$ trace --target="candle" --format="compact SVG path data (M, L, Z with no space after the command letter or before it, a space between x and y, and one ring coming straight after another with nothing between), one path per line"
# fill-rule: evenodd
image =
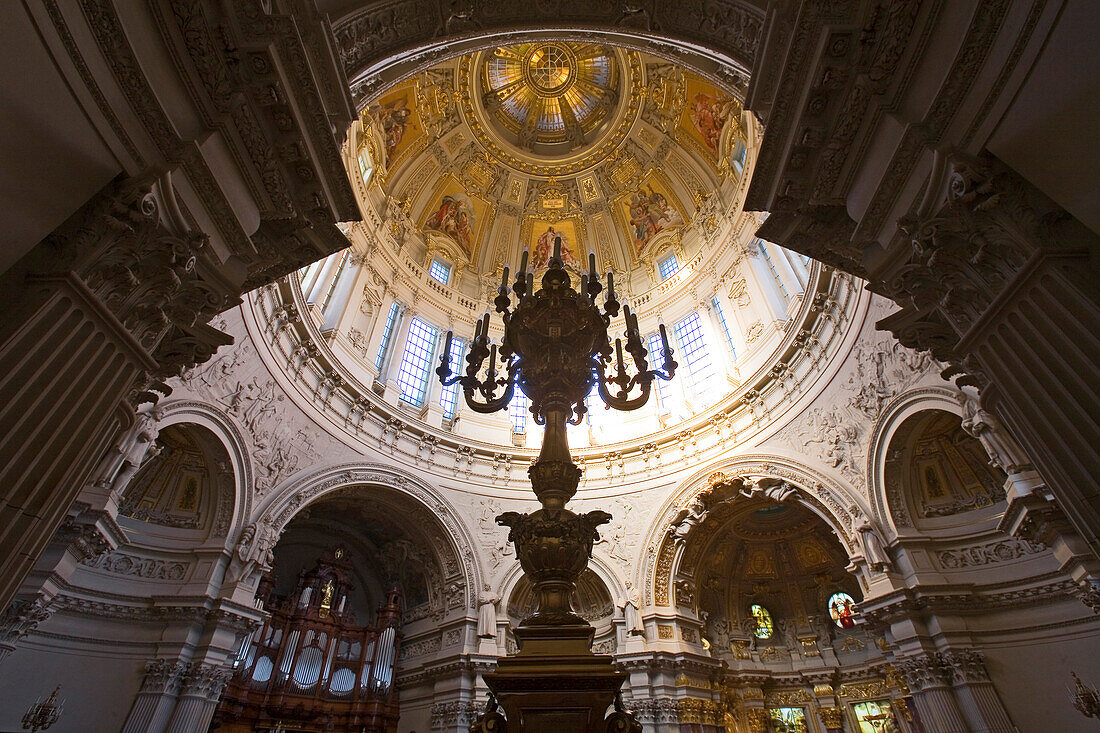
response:
M447 334L443 354L441 359L443 367L447 367L449 372L449 360L453 337L453 331L448 330Z
M519 274L526 273L528 262L529 253L529 249L525 248L522 253L521 263L518 272Z
M505 290L507 289L509 270L509 266L505 265L503 269L502 279L500 288Z
M621 339L617 338L616 341L616 349L617 365L620 373L625 372L625 367L622 349L622 343Z
M526 294L529 296L533 295L534 291L533 289L534 273L532 272L527 272L526 279Z
M594 251L589 251L590 279L593 281L597 280L598 278L596 267L596 257Z
M664 324L660 322L659 327L659 331L662 343L665 361L667 362L668 356L668 352L670 351L666 328Z
M553 258L559 261L560 265L561 255L561 236L555 237Z
M588 283L589 279L587 274L582 274L581 278L581 282L579 294L586 299L588 298L587 293L588 287Z
M607 274L608 287L607 300L610 301L615 299L613 276L613 272L609 270Z

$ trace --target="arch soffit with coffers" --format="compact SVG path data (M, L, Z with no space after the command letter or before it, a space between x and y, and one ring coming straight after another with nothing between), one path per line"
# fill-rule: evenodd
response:
M190 424L205 428L221 443L229 458L233 474L233 514L227 531L223 538L224 548L229 549L233 547L252 513L253 473L251 462L243 435L228 415L207 403L189 400L177 400L163 403L156 409L159 414L157 425L158 430L174 425L185 426Z
M934 386L912 390L897 396L884 408L880 417L873 427L867 469L867 478L875 520L893 536L887 539L897 538L900 530L912 525L900 487L895 488L887 485L886 466L891 443L898 430L907 419L919 413L931 410L945 412L962 417L962 408L958 401L959 391L950 388Z
M661 505L648 531L644 545L645 561L636 567L634 583L645 590L644 606L672 606L672 585L683 557L683 547L677 545L669 535L668 530L680 510L689 505L697 497L719 483L749 476L780 479L789 483L799 491L789 500L805 506L834 530L844 550L851 556L860 554L859 542L853 529L859 515L870 515L871 510L865 499L853 489L811 468L784 456L759 454L742 456L713 464L695 473Z
M395 492L414 501L437 519L450 543L466 584L466 609L476 608L477 592L483 581L474 550L478 546L460 514L443 493L411 473L387 465L362 462L349 462L301 474L282 484L260 507L254 522L266 529L274 543L292 519L314 502L343 490L355 487L372 487Z
M492 9L472 4L457 12L442 1L434 8L412 0L397 0L386 3L367 3L331 22L345 74L360 101L373 97L384 88L408 78L444 60L494 47L528 41L532 39L596 42L642 51L673 61L730 90L735 76L748 77L765 25L765 9L748 0L687 0L674 4L657 3L629 8L613 3L573 4L565 11L557 3L501 4ZM402 15L420 22L394 22Z

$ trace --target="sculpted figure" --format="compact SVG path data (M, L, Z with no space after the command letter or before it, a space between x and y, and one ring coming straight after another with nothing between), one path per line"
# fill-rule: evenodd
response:
M154 410L149 410L136 413L134 423L102 460L97 471L96 486L109 487L112 492L120 492L146 460L154 457L162 451L155 443L160 431L156 425L160 415Z
M479 599L477 634L479 638L496 638L497 631L496 628L497 616L496 605L501 598L488 592L484 592Z
M637 606L633 598L627 597L621 600L620 605L623 611L626 631L628 635L644 635L644 629Z
M881 571L891 568L891 562L878 532L867 517L863 516L856 528L859 535L864 555L868 563L874 568Z
M669 533L677 545L682 545L693 530L706 519L709 511L701 498L696 498L689 507L680 511L670 527Z

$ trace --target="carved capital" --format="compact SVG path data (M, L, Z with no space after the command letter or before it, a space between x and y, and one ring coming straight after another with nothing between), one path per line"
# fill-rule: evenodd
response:
M0 661L13 650L17 642L35 629L52 615L52 610L47 602L42 598L38 596L31 598L14 599L0 618Z
M964 649L944 652L940 657L956 684L979 682L988 682L989 678L983 654L979 651L971 649Z
M181 687L180 694L199 697L215 702L219 699L225 686L231 677L232 671L224 666L205 663L191 663L187 667L181 681Z
M186 670L186 665L176 660L156 659L146 663L145 668L146 673L142 683L141 691L145 693L162 694L175 694L179 689L182 676Z
M938 653L921 653L897 660L894 665L903 675L907 684L912 692L916 693L929 688L950 686L952 679L952 672Z

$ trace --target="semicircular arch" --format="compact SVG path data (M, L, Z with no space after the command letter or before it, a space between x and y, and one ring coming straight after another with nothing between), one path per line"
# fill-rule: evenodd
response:
M747 78L763 32L765 16L763 8L747 0L717 0L704 4L699 0L677 5L622 8L614 5L574 6L564 15L555 2L517 5L509 12L498 6L491 13L474 4L457 9L441 2L436 14L420 23L395 23L394 18L406 12L415 17L424 16L423 5L402 9L400 4L370 5L333 20L334 33L345 72L358 98L369 98L387 86L407 78L443 60L497 46L518 43L537 35L540 40L580 40L619 46L661 56L693 70L727 88L736 86L735 80Z
M233 476L233 508L224 532L219 531L217 536L223 536L225 547L230 548L234 546L253 509L252 503L253 491L253 469L244 437L234 423L227 415L211 405L196 401L179 400L164 403L157 408L158 416L157 426L159 430L174 425L194 424L206 429L220 442L228 455Z
M773 455L746 455L711 465L690 477L662 505L646 536L646 561L637 568L634 583L645 589L644 606L672 606L673 582L683 558L683 545L675 541L670 530L681 512L687 513L694 501L717 486L730 484L740 479L751 477L763 486L759 479L771 479L787 484L796 491L788 494L778 483L774 488L784 493L783 501L793 501L806 507L824 521L835 533L845 551L851 556L861 553L854 529L859 517L871 513L866 500L851 489L789 458Z
M272 546L289 522L306 507L327 496L355 487L375 487L394 492L411 500L435 517L441 527L459 566L466 585L464 609L476 609L478 591L482 586L483 579L472 548L476 547L473 537L454 505L439 491L413 474L387 465L361 462L334 465L304 474L284 484L264 503L255 521L267 533Z
M945 412L962 417L962 409L958 401L958 391L943 387L928 387L903 393L887 404L872 431L867 480L871 490L872 508L875 519L895 537L914 526L905 503L900 485L892 485L888 479L886 468L891 443L906 420L924 411L933 410Z

